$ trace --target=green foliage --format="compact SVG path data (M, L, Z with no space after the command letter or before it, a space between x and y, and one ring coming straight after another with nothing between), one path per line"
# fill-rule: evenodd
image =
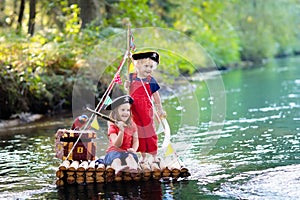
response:
M108 17L106 21L105 20L105 25L120 27L124 27L129 20L133 27L144 27L153 26L166 27L166 25L165 25L151 8L149 5L149 1L147 0L129 0L127 1L121 1L110 4L109 6L111 10L109 11L113 13L109 15L112 17Z
M299 21L295 20L297 15L299 15L299 4L295 4L295 0L280 0L275 2L270 0L261 1L253 0L250 1L235 0L233 4L229 4L228 7L229 12L224 16L233 24L240 39L241 53L242 60L260 61L266 58L271 58L280 55L287 55L291 54L296 50L293 44L300 40L296 33L296 29L299 25Z
M229 22L222 18L222 14L226 5L223 1L219 1L201 1L196 3L193 1L179 3L178 7L174 11L173 15L175 19L174 27L186 33L202 46L211 56L218 66L222 66L231 64L239 61L239 53L240 49L239 45L240 41L235 31L232 26Z
M31 105L30 99L36 99L40 100L44 96L46 91L45 86L37 72L37 70L33 70L31 67L27 67L21 71L15 70L17 69L11 66L7 66L3 65L0 72L0 84L1 86L0 91L2 95L1 101L1 105L7 105L5 106L1 106L0 112L0 116L5 118L9 117L11 113L15 113L27 111L31 110Z
M157 70L161 72L161 74L165 75L164 80L165 81L172 81L175 79L170 79L170 77L174 77L175 78L180 76L181 75L189 75L193 74L196 70L196 66L194 66L185 59L177 55L174 55L168 52L161 51L160 54L160 55L163 59L163 63L165 63L168 65L164 65L160 64Z
M73 47L71 42L63 42L61 43L44 41L48 39L38 35L31 38L21 38L12 34L11 37L3 36L0 38L4 41L9 40L0 44L0 66L1 70L0 77L1 92L2 96L0 104L5 106L1 106L0 113L0 118L8 118L11 114L29 111L39 113L45 113L54 108L58 103L64 99L66 100L65 105L70 107L70 94L72 93L73 79L79 66L78 63L79 56L78 55L79 50Z

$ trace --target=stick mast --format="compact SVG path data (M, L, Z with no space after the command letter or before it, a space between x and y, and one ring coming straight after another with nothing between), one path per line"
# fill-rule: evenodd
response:
M130 68L131 59L130 56L130 49L131 49L130 45L131 41L131 37L130 22L128 22L127 33L127 68L128 74L129 76Z

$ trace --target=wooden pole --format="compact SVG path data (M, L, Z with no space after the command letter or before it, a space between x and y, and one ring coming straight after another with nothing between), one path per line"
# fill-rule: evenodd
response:
M127 66L128 74L129 76L130 68L131 59L130 56L130 49L131 37L131 33L130 26L131 28L130 22L128 22L127 33Z

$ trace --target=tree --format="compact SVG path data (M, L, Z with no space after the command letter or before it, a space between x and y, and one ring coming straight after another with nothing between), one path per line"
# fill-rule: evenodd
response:
M36 0L30 0L30 5L29 3L30 8L29 13L28 30L28 34L30 34L32 36L34 33L35 22L36 10Z
M82 21L81 28L85 28L87 25L88 24L97 19L99 19L101 22L101 17L99 11L99 1L91 0L81 0L79 1L80 13L80 17Z
M21 0L19 12L18 19L17 32L20 33L21 33L22 27L22 23L25 7L25 0Z
M5 8L5 0L0 0L0 12L3 12Z

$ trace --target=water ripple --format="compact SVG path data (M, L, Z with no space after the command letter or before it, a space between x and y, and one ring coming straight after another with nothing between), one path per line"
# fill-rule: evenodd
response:
M282 166L264 170L258 171L251 171L238 174L230 179L228 183L222 184L221 189L215 193L221 196L228 197L234 197L238 199L269 199L271 198L275 200L288 199L299 199L300 191L300 165L292 165L288 166Z

